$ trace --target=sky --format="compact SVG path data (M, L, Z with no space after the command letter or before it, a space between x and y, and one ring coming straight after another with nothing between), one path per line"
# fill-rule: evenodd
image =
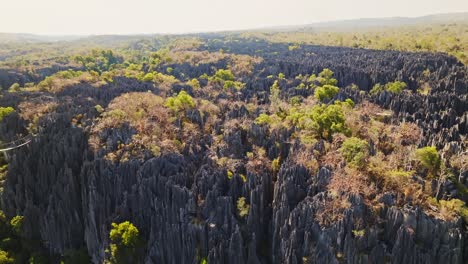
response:
M125 0L0 0L0 32L7 33L30 33L52 35L124 34L159 33L181 33L247 29L286 25L298 25L326 21L362 18L404 16L413 17L437 13L460 12L468 12L468 0Z

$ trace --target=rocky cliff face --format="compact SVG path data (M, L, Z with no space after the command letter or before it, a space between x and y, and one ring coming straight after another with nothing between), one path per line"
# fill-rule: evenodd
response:
M305 168L289 160L288 154L295 151L295 145L281 140L287 136L279 134L271 135L254 124L248 135L230 133L225 155L236 155L236 151L245 152L248 147L242 138L247 136L267 149L267 156L276 157L280 152L285 160L277 173L246 171L245 180L237 173L229 180L225 171L217 167L209 157L208 139L197 142L199 148L186 148L181 153L164 155L143 160L132 159L122 162L112 162L91 151L88 142L92 118L97 114L90 109L97 103L105 106L114 98L123 92L153 89L142 84L123 78L99 90L81 83L57 95L62 101L55 114L41 120L39 134L29 146L12 152L9 158L9 169L3 192L2 207L7 216L21 215L25 217L24 229L27 237L39 240L54 254L62 254L68 249L86 247L94 263L102 263L108 246L110 223L129 220L138 227L145 240L145 263L197 263L203 255L210 263L467 263L468 249L466 227L461 220L444 221L429 216L417 207L409 204L402 208L395 207L395 198L389 193L381 202L385 205L376 212L357 195L351 197L351 207L345 211L343 219L324 226L314 219L329 194L326 189L332 174L331 168L322 167L313 175ZM256 66L255 73L248 81L242 96L264 98L271 84L266 76L282 72L289 76L317 72L326 67L331 68L343 87L354 83L367 92L375 83L391 81L398 77L408 82L410 90L415 90L419 81L427 81L433 90L427 97L416 93L395 95L385 92L370 98L374 102L395 112L398 120L416 122L424 131L423 145L434 144L441 148L446 146L459 152L467 147L461 140L468 130L467 97L468 78L467 69L452 58L441 54L417 54L309 46L295 53L287 51L287 47L278 44L273 46L281 55L264 56L265 61ZM17 115L0 126L1 131L18 131L25 126ZM105 136L108 146L124 140L132 132L119 130ZM248 216L242 217L237 213L236 203L239 197L245 197L250 207ZM339 95L359 102L365 95L346 87ZM238 47L233 43L230 52L246 53L255 52L256 48L246 45ZM246 110L239 109L226 115L227 119L247 115ZM81 126L74 125L71 121L78 114L86 116ZM1 100L12 102L23 95L18 94ZM459 181L468 187L468 176L466 172ZM443 196L454 189L448 182ZM430 69L430 76L422 76L425 69Z

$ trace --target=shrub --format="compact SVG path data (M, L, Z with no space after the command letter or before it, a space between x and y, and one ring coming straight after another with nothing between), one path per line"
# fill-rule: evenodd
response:
M345 118L342 106L336 103L332 105L327 105L323 104L314 106L311 110L307 110L304 116L298 118L298 122L299 120L298 126L303 129L315 131L317 135L325 139L330 139L334 133L340 133L349 134L349 129L345 123Z
M139 255L136 251L140 242L139 233L138 229L134 225L128 221L126 221L119 224L112 223L112 228L109 236L111 241L110 248L110 255L111 253L110 262L113 263L138 263L137 259Z
M369 147L367 141L354 137L350 137L352 138L348 138L344 141L342 146L340 150L343 156L348 163L354 166L359 167L363 167L365 164L366 160L368 156L368 149Z
M137 244L138 240L139 232L137 228L131 223L128 221L126 221L119 224L113 223L112 224L112 228L110 232L110 238L113 243L121 244L122 245L128 247L134 246Z
M0 107L0 122L7 116L13 113L14 112L15 112L14 108L10 107Z
M227 176L229 180L230 178L230 181L233 177L233 172L229 170L227 170Z
M376 95L384 91L384 86L379 83L378 83L374 85L372 89L371 89L369 93L372 95Z
M15 83L11 85L9 89L9 92L15 92L20 91L20 85L21 84Z
M279 85L277 80L275 80L275 81L271 87L270 88L270 97L269 95L270 103L271 105L276 106L279 104L280 100L280 95L281 89Z
M255 123L259 125L268 124L270 124L272 120L270 116L266 114L263 113L261 114L255 119Z
M356 237L363 237L365 234L365 229L361 229L363 230L352 230L353 235Z
M442 208L446 208L446 209L456 213L460 216L461 216L465 223L468 223L468 209L465 205L465 202L462 201L458 199L453 199L449 200L440 200L439 202Z
M100 105L96 105L95 108L95 110L99 113L103 113L104 112L104 108Z
M234 75L233 74L230 70L224 69L220 69L218 70L217 70L213 77L213 80L218 81L234 81L235 79Z
M370 94L372 95L376 95L385 90L391 93L397 94L402 92L403 90L407 88L407 84L403 82L399 81L393 81L395 82L390 82L384 85L383 85L379 83L375 84L373 88L370 90Z
M141 80L145 82L149 82L153 81L155 77L154 73L148 73L144 75L141 79Z
M302 97L300 96L293 96L295 97L291 97L289 100L289 104L293 106L298 106L300 105L302 101Z
M275 159L274 159L271 164L271 167L274 172L278 172L280 168L280 162L279 157Z
M0 251L0 264L5 264L14 263L15 261L14 259L9 256L8 252L1 250Z
M22 231L22 227L24 218L23 216L16 216L11 219L10 224L12 228L17 234L21 234Z
M339 92L339 88L335 86L331 85L324 85L320 87L315 88L314 97L319 100L323 102L323 101L331 99Z
M240 217L244 217L248 215L250 207L250 205L246 203L246 201L245 197L240 197L237 202L237 206L238 212Z
M422 167L428 170L431 175L435 175L437 173L440 168L441 164L441 160L436 148L427 146L416 150L415 153L415 157Z
M334 72L327 68L325 68L319 73L319 77L317 79L322 86L325 85L327 85L336 86L338 82L337 79L333 78L333 76Z
M191 79L188 83L191 87L192 86L195 90L200 88L201 87L199 81L195 78Z
M175 112L179 112L187 110L195 107L195 103L193 99L187 92L183 91L181 91L177 96L171 97L166 100L165 105L165 106L169 108Z
M386 84L385 87L386 90L392 93L393 93L397 94L402 92L403 90L407 88L407 84L403 82L399 81L394 81L396 82L391 82Z
M240 90L244 88L245 84L241 82L235 81L231 81L229 80L224 82L223 88L226 89L234 88L239 91Z
M454 216L458 215L463 219L465 223L468 223L468 209L465 204L466 203L458 199L444 200L440 200L438 201L434 198L429 198L428 202L438 207L440 211L440 213L445 220L451 220L455 217Z

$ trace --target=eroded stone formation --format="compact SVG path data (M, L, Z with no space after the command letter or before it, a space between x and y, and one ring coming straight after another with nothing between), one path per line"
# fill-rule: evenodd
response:
M92 150L89 143L98 114L94 107L97 103L106 108L114 98L128 92L152 92L157 95L161 93L159 87L124 77L120 77L98 89L86 83L76 84L54 95L58 104L56 111L43 117L38 124L38 135L28 147L18 149L10 155L8 174L3 188L2 207L7 216L23 215L25 236L42 242L51 253L59 255L70 249L86 247L94 263L102 263L109 243L110 223L128 220L136 225L145 239L145 263L196 263L205 257L211 263L406 263L466 263L468 259L466 226L461 219L446 221L430 216L416 205L397 206L395 194L389 193L381 197L382 207L377 211L365 203L359 194L350 195L350 206L339 220L325 225L315 219L328 195L327 187L334 172L330 167L321 166L315 173L294 162L289 156L301 147L290 141L291 131L277 131L271 134L263 127L254 123L247 129L236 128L224 133L224 144L213 151L213 137L204 135L186 144L179 152L115 161L105 158L106 153ZM204 47L210 51L225 50L231 53L254 55L261 47L263 60L242 80L247 84L238 96L239 100L258 99L258 103L267 102L272 80L267 77L281 72L288 76L319 72L330 67L342 88L336 99L350 98L357 103L367 100L395 112L392 122L415 122L424 131L420 146L431 145L457 153L467 150L464 139L468 129L467 68L451 57L441 54L409 53L315 46L305 46L289 52L286 45L245 41L238 43L212 43ZM225 157L236 157L252 150L253 145L262 146L270 159L280 156L282 161L278 171L241 169L231 175L211 158L214 151ZM135 128L123 126L117 129L100 132L99 136L106 149L116 150L119 144L131 141ZM214 129L220 131L228 120L257 117L258 113L248 111L243 105L220 110L221 120L215 122ZM13 139L16 133L25 134L25 121L18 115L10 115L0 124L3 141ZM386 91L375 95L363 94L377 83L386 83L397 79L406 82L411 93L393 94ZM211 64L195 66L182 65L174 75L196 78L205 72L213 75ZM16 105L25 100L44 95L20 92L4 95L0 100L2 104ZM294 89L299 84L293 79L282 87L282 94L308 96L314 92ZM453 183L447 179L439 196L463 198ZM187 115L196 126L193 131L202 129L208 118L196 112ZM239 217L237 206L240 197L245 197L250 206L247 217ZM415 92L421 82L426 82L433 88L427 96ZM468 188L468 175L467 171L457 177L458 182ZM180 87L175 85L170 92L190 91L190 87ZM324 142L318 141L313 148L320 152ZM215 63L219 69L226 63L221 61ZM79 124L71 121L81 116ZM355 83L360 89L349 88Z

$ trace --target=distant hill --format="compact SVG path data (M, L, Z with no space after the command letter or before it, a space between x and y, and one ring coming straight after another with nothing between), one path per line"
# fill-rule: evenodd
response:
M0 43L13 42L33 43L38 42L47 42L66 41L75 40L83 37L84 36L66 35L58 35L54 36L44 35L40 35L24 33L0 33Z
M462 12L458 13L454 13L436 14L418 17L399 17L377 18L367 18L321 22L303 25L296 25L268 28L274 31L294 31L298 30L307 31L313 30L320 31L347 31L372 28L387 27L410 26L416 25L431 24L458 23L468 23L468 12Z

